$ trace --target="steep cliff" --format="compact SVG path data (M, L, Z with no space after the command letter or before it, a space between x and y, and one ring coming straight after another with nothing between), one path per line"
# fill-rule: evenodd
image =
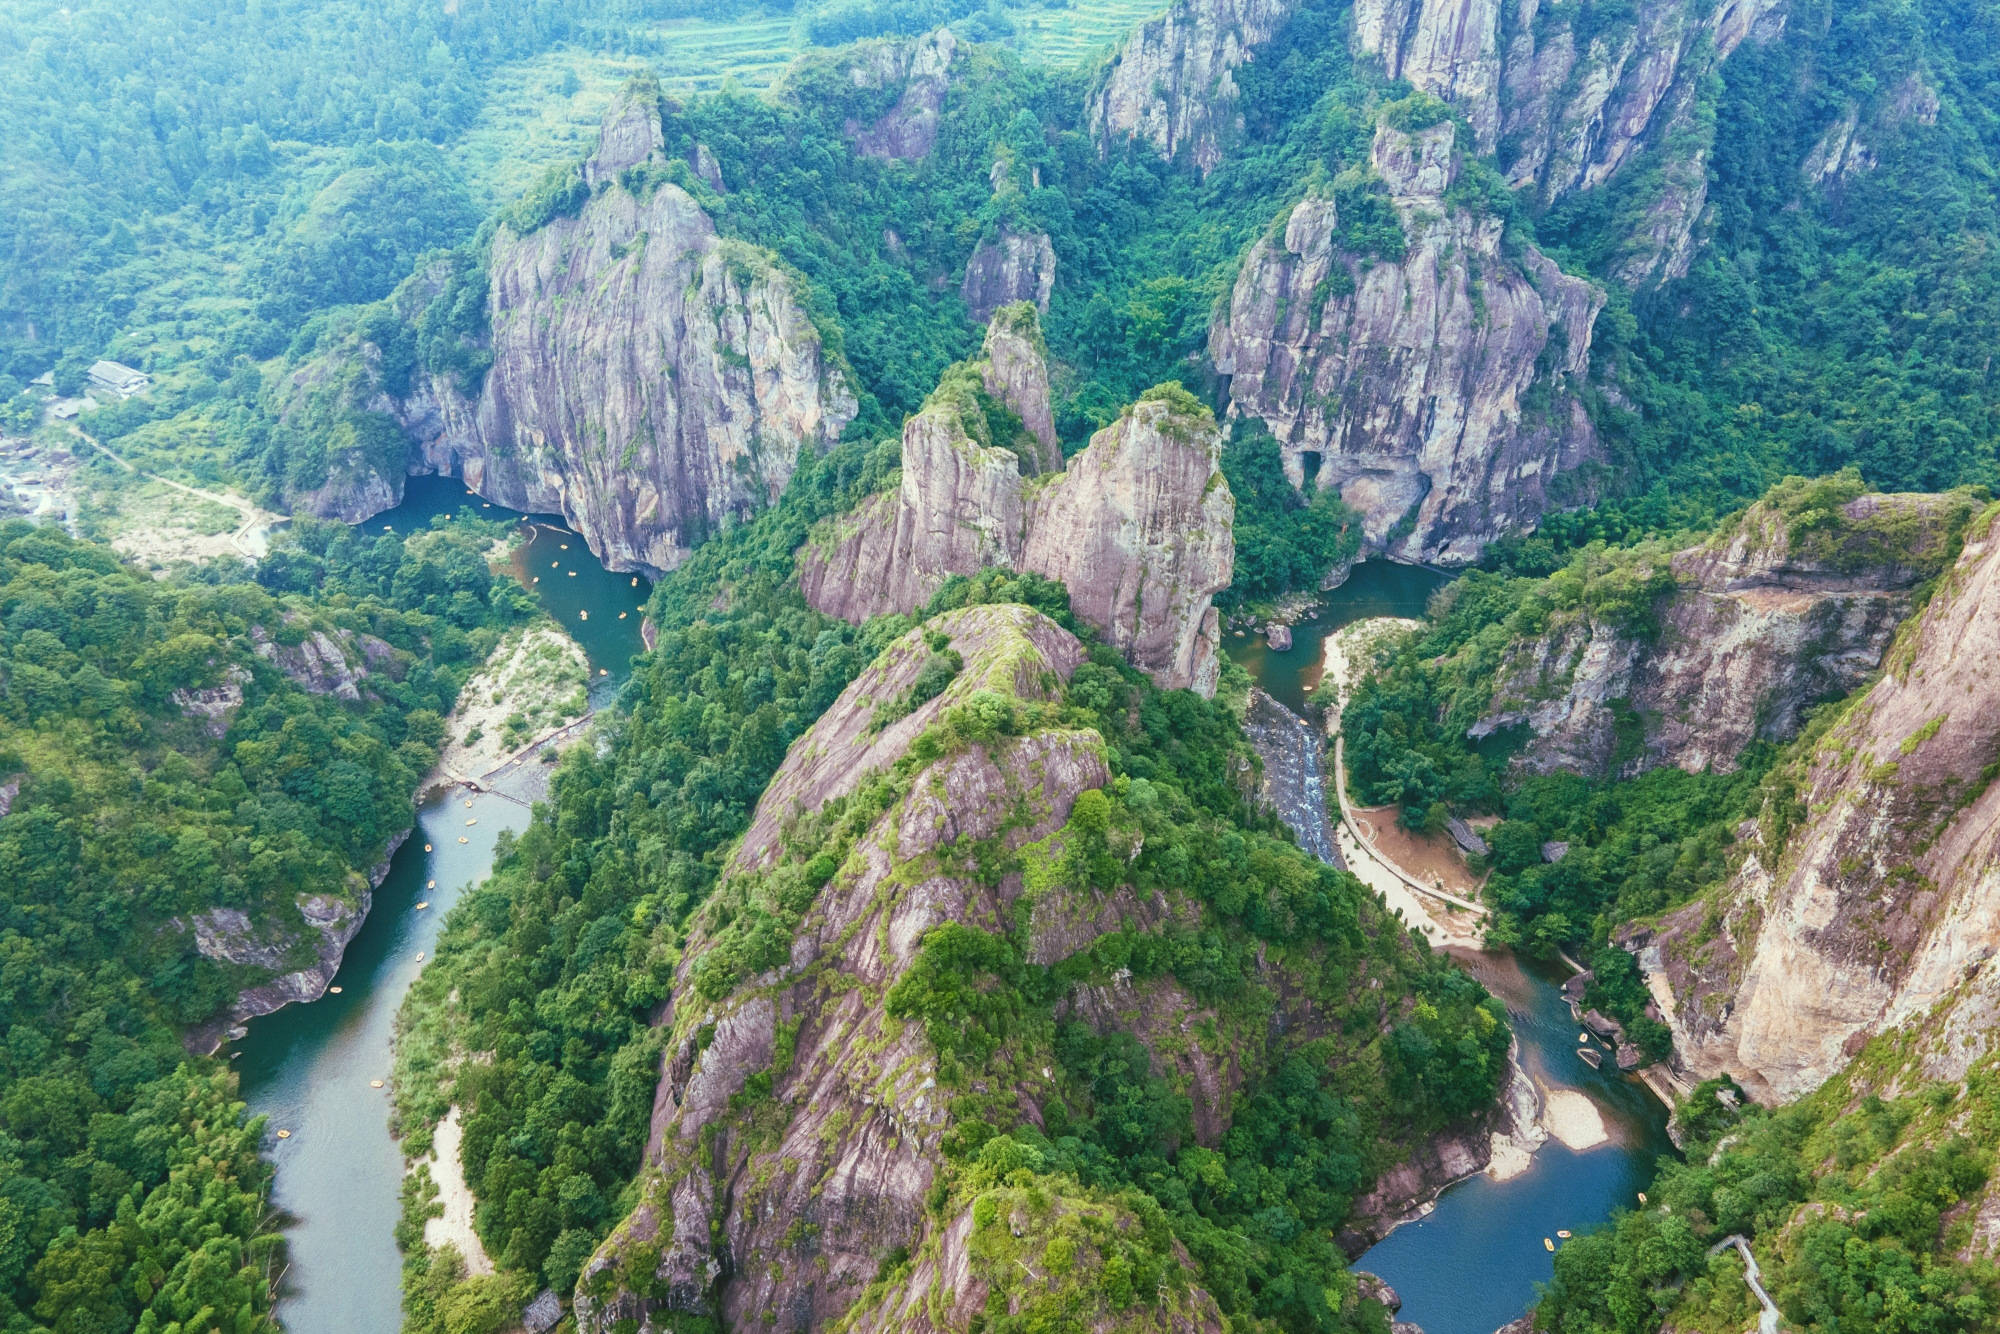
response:
M941 740L940 726L954 709L1019 710L1057 691L1083 658L1080 644L1048 620L1022 607L979 607L941 617L927 629L947 640L964 665L944 692L879 728L882 705L907 695L934 650L914 631L889 649L792 748L730 864L734 875L696 925L679 972L643 1200L585 1270L575 1303L582 1331L665 1312L714 1314L729 1328L773 1309L797 1326L825 1327L847 1313L898 1245L918 1253L926 1240L953 1252L947 1302L984 1307L988 1287L1012 1278L967 1264L968 1233L993 1227L974 1220L967 1200L941 1224L925 1207L940 1168L948 1100L924 1026L891 1019L881 999L918 962L926 933L943 922L1004 931L1024 886L1018 874L991 885L955 869L954 855L989 839L1010 852L1051 836L1064 825L1079 794L1109 781L1097 735L1042 726L965 741ZM783 948L769 958L743 958L751 905L792 924ZM1196 1289L1137 1328L1218 1328ZM907 1327L897 1302L878 1292L879 1311L854 1318L853 1328ZM1118 1206L1082 1199L1056 1204L1120 1216ZM1030 1080L1005 1096L1035 1102L1047 1089ZM937 1277L909 1279L917 1305Z
M1323 1078L1371 1079L1392 1026L1448 1010L1474 1031L1454 1040L1452 1065L1505 1066L1505 1028L1477 985L1412 944L1357 886L1289 849L1262 843L1258 941L1241 936L1241 896L1203 897L1153 788L1119 775L1104 733L1078 723L1080 672L1104 673L1073 636L1025 606L993 605L948 612L893 642L789 749L713 893L692 921L662 1022L661 1075L636 1205L584 1268L574 1299L579 1331L664 1330L693 1315L739 1329L772 1312L789 1328L965 1330L980 1312L1101 1330L1221 1331L1223 1316L1158 1205L1138 1192L1099 1190L1051 1159L1058 1136L1087 1134L1089 1109L1115 1087L1080 1053L1107 1041L1172 1091L1183 1161L1218 1163L1243 1105L1283 1067L1287 1097ZM1327 1098L1284 1103L1290 1115L1334 1115L1324 1185L1363 1238L1428 1188L1433 1159L1477 1167L1490 1140L1490 1088L1478 1083L1478 1105L1436 1141L1403 1125L1382 1128L1396 1149L1355 1156L1360 1123ZM1244 977L1200 987L1145 953L1195 935L1238 953ZM1318 902L1339 905L1325 928L1277 922ZM1359 1316L1337 1260L1324 1298ZM1349 1212L1381 1167L1379 1188Z
M1253 50L1276 34L1291 17L1296 0L1178 0L1168 12L1138 28L1109 65L1091 95L1086 113L1093 136L1107 152L1118 139L1139 138L1170 159L1185 154L1205 173L1214 167L1241 126L1240 93L1232 74L1252 57Z
M1119 421L1097 433L1064 473L1032 495L1021 568L1065 583L1073 610L1165 688L1190 688L1212 696L1219 676L1219 619L1211 597L1229 585L1234 565L1233 527L1234 500L1219 467L1221 437L1209 412L1176 385L1148 391Z
M1529 738L1518 762L1530 772L1571 771L1610 777L1672 764L1688 771L1731 771L1751 740L1787 741L1797 734L1807 707L1847 694L1875 671L1924 580L1937 576L1951 556L1975 503L1964 495L1880 494L1810 498L1827 484L1787 483L1699 546L1638 556L1629 572L1606 570L1602 576L1661 591L1642 616L1597 613L1587 605L1551 615L1535 634L1510 644L1494 673L1491 704L1470 733L1475 739L1521 727Z
M1592 332L1604 296L1588 282L1567 275L1534 248L1504 245L1504 220L1459 203L1450 193L1467 165L1449 120L1412 132L1378 126L1371 158L1401 220L1405 243L1400 257L1347 250L1335 201L1311 197L1294 207L1281 233L1257 242L1239 273L1226 313L1211 328L1210 353L1218 371L1229 377L1230 415L1260 418L1279 440L1293 484L1335 488L1364 518L1365 541L1376 551L1407 559L1444 562L1470 561L1494 537L1530 528L1552 505L1586 498L1566 473L1600 457L1596 435L1576 393L1588 371Z
M1386 72L1463 110L1483 154L1495 154L1511 185L1531 187L1544 205L1578 190L1594 188L1650 153L1662 171L1616 274L1630 285L1685 275L1693 252L1693 230L1706 200L1706 167L1713 131L1698 113L1703 80L1748 36L1773 34L1782 25L1781 0L1643 0L1608 18L1591 7L1556 5L1543 0L1357 0L1352 38L1356 53L1379 57Z
M456 474L486 499L518 509L562 514L609 568L657 573L673 568L706 534L771 502L790 480L800 453L833 443L857 409L842 368L828 357L797 296L794 277L765 252L719 236L710 217L672 177L681 166L663 158L656 88L643 83L627 90L606 114L598 148L570 188L570 212L559 203L532 229L501 225L487 257L486 338L492 362L475 394L451 371L413 370L407 393L377 383L368 405L391 414L411 440L409 471ZM385 475L382 487L342 486L341 517L401 489Z
M1035 346L1017 331L988 336L988 360L950 372L925 407L905 425L899 486L818 529L800 553L801 585L811 606L856 622L884 612L910 612L924 605L948 577L1001 566L1064 581L1075 611L1163 686L1213 692L1219 665L1217 616L1209 599L1228 584L1233 567L1231 528L1234 503L1219 469L1220 437L1208 412L1177 387L1152 390L1057 474L1033 474L1054 447L1023 428L1013 450L997 445L987 402L999 402L1017 421L1046 411ZM1002 314L1012 328L1033 330L1025 306Z
M1758 1095L1789 1098L1811 1090L1840 1068L1872 1035L1924 1016L1966 986L1954 1033L1968 1040L1995 992L1990 961L2000 947L2000 789L1993 784L2000 737L2000 512L1990 507L1973 522L1957 561L1890 652L1881 678L1774 778L1763 814L1738 871L1720 890L1629 937L1663 1002L1680 1054L1698 1073L1728 1072ZM1950 1052L1960 1074L1970 1055Z

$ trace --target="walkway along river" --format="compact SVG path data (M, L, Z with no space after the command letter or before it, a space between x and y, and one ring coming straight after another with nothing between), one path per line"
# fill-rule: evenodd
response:
M1524 1069L1544 1096L1568 1114L1571 1138L1581 1143L1603 1136L1592 1148L1570 1148L1553 1135L1523 1172L1503 1181L1482 1174L1448 1188L1427 1215L1402 1226L1364 1254L1354 1266L1385 1278L1404 1301L1398 1318L1420 1324L1426 1334L1489 1334L1523 1314L1554 1270L1545 1238L1560 1246L1559 1231L1580 1232L1608 1220L1615 1209L1634 1206L1662 1156L1671 1153L1666 1111L1643 1085L1610 1069L1594 1069L1577 1055L1579 1029L1559 991L1563 972L1524 964L1505 952L1452 951L1506 1005ZM1295 625L1292 649L1274 652L1260 639L1231 639L1228 652L1279 702L1298 713L1306 712L1306 698L1319 683L1326 640L1336 631L1359 620L1386 616L1419 618L1443 576L1417 567L1364 563L1342 586L1325 595L1314 619Z
M394 1016L436 940L444 916L465 889L487 877L499 831L525 828L529 807L507 796L504 776L493 791L473 793L455 785L422 796L415 830L393 859L364 927L350 945L327 996L253 1021L235 1062L249 1109L270 1117L265 1149L276 1165L274 1203L294 1219L287 1232L291 1260L277 1314L289 1334L386 1334L401 1327L401 1258L394 1240L404 1169L403 1152L388 1130ZM592 665L594 705L613 697L639 644L640 607L651 590L645 580L603 570L578 536L549 519L535 518L515 554L515 571L556 620L583 645ZM404 506L366 521L372 531L414 532L445 512L492 519L523 517L481 501L452 478L411 478Z

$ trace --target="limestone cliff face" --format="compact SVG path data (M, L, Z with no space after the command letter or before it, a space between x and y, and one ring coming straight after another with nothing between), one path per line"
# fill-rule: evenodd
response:
M1245 260L1224 315L1211 328L1210 351L1217 371L1230 377L1230 415L1261 418L1280 443L1293 484L1333 487L1362 515L1370 549L1404 559L1449 563L1473 560L1488 541L1530 527L1551 507L1587 497L1558 478L1600 455L1594 430L1576 393L1588 371L1592 331L1604 297L1591 283L1567 275L1530 245L1514 255L1503 244L1503 220L1453 205L1444 199L1463 164L1454 126L1446 121L1412 135L1381 125L1371 156L1403 223L1407 249L1399 263L1351 252L1341 245L1339 210L1330 199L1307 199L1294 208L1281 236L1260 241Z
M1543 203L1602 184L1627 164L1655 151L1664 170L1659 188L1616 273L1632 285L1685 275L1693 250L1693 231L1705 201L1709 130L1700 125L1695 105L1701 81L1747 37L1775 33L1783 23L1782 0L1640 0L1628 17L1593 25L1594 31L1580 34L1574 7L1536 0L1357 0L1352 41L1357 53L1379 57L1387 73L1462 109L1474 131L1480 153L1495 153L1512 184L1532 187Z
M735 947L723 912L698 916L677 980L642 1201L586 1268L574 1303L580 1331L664 1328L676 1313L708 1314L737 1329L774 1310L793 1328L925 1328L947 1307L983 1308L989 1289L1013 1281L965 1252L975 1224L967 1201L938 1218L925 1201L941 1170L948 1098L923 1023L890 1020L881 998L913 965L928 930L947 921L1006 931L1024 886L1018 872L989 884L963 870L965 849L990 838L1013 850L1059 831L1079 794L1110 779L1097 734L1049 728L943 749L894 778L887 808L844 829L817 814L867 782L881 782L947 711L978 699L1027 702L1047 697L1083 660L1081 645L1053 623L1024 607L985 606L941 616L927 630L947 637L964 666L945 692L883 728L874 725L883 704L906 693L932 652L919 632L898 641L797 741L761 803L714 904L744 893L792 895L806 873L784 836L822 844L839 863L799 915L786 954L729 988L708 981L716 959ZM1138 1329L1220 1330L1212 1302L1196 1288L1139 1315ZM898 1245L931 1264L866 1310L849 1311ZM1117 1226L1123 1209L1092 1198L1041 1207L1095 1210ZM1034 1107L1053 1087L1031 1076L1013 1096ZM747 1104L743 1096L754 1074L768 1086Z
M412 440L409 471L456 474L484 498L518 509L561 514L609 568L659 573L672 568L708 533L773 501L790 480L801 452L832 444L857 409L842 368L827 356L787 273L762 251L719 237L711 219L684 190L664 179L658 106L654 92L637 86L608 111L598 150L580 171L588 201L524 234L502 225L491 244L487 309L492 365L475 397L449 375L418 373L407 395L376 394L370 405L390 413ZM393 498L399 476L340 512Z
M1210 600L1233 575L1233 499L1219 469L1220 436L1209 413L1177 388L1143 400L1095 437L1061 474L1023 477L1030 456L975 439L980 414L946 386L905 427L899 488L818 529L799 556L802 588L814 608L851 620L921 608L949 577L1001 566L1064 581L1074 610L1165 688L1191 687L1212 694L1219 669L1217 617ZM1028 366L1034 349L1012 334L1002 341L989 336L983 381L1026 420L1046 379Z
M1968 517L1970 503L1963 496L1864 495L1843 504L1836 526L1794 533L1794 520L1777 500L1762 501L1706 543L1660 557L1653 575L1671 575L1672 588L1655 605L1653 634L1578 612L1555 616L1545 632L1509 647L1496 674L1491 707L1471 731L1476 738L1520 726L1532 737L1519 761L1527 771L1627 776L1664 765L1729 772L1751 740L1787 741L1797 734L1807 707L1847 694L1878 668L1922 581L1939 573Z
M1290 19L1296 0L1178 0L1168 12L1142 26L1115 57L1091 95L1087 113L1092 134L1106 151L1121 140L1137 138L1170 159L1184 154L1205 173L1215 165L1241 125L1240 92L1233 74Z
M1738 873L1720 892L1629 936L1669 1013L1680 1055L1700 1074L1729 1070L1751 1091L1770 1097L1797 1097L1831 1076L1871 1035L1929 1015L1944 1001L1957 1038L1969 1038L2000 992L1991 962L2000 945L2000 787L1994 783L1994 757L2000 754L2000 534L1991 507L1973 523L1957 561L1890 653L1882 676L1811 749L1785 770ZM1966 1052L1934 1052L1945 1075L1963 1074ZM1983 1052L1991 1038L1981 1034L1972 1045Z
M1220 470L1220 435L1206 409L1168 399L1143 399L1119 421L1099 432L1062 475L1033 496L1021 568L1065 583L1074 613L1102 631L1110 642L1165 688L1191 688L1212 696L1219 674L1219 617L1210 600L1232 579L1234 499Z

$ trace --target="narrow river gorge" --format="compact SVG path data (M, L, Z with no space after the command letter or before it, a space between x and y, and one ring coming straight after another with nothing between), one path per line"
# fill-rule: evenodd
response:
M1377 1274L1394 1288L1404 1303L1399 1316L1431 1334L1489 1334L1521 1315L1553 1273L1553 1256L1545 1242L1561 1245L1561 1232L1579 1233L1609 1219L1615 1209L1634 1205L1661 1156L1671 1153L1666 1110L1642 1084L1611 1069L1594 1069L1578 1055L1580 1029L1561 993L1562 973L1525 963L1504 952L1456 949L1452 952L1506 1005L1522 1065L1543 1102L1565 1103L1578 1143L1597 1137L1597 1127L1577 1099L1584 1099L1602 1125L1602 1140L1587 1148L1569 1147L1553 1133L1523 1170L1503 1180L1483 1173L1446 1188L1429 1213L1400 1227L1360 1257L1354 1268ZM1294 626L1292 648L1276 652L1261 638L1231 637L1228 653L1276 701L1302 716L1321 678L1327 640L1342 627L1375 617L1418 618L1445 576L1421 567L1370 561L1357 567L1345 583L1325 595L1309 618Z
M541 775L518 765L476 793L454 784L423 795L412 836L398 852L327 996L252 1022L235 1060L251 1112L270 1117L267 1147L277 1167L273 1201L289 1218L290 1263L280 1314L289 1334L331 1334L399 1328L401 1259L394 1238L405 1166L401 1147L388 1131L394 1016L459 895L488 874L499 832L524 828ZM1594 1226L1634 1201L1669 1146L1664 1110L1638 1082L1584 1063L1558 976L1501 954L1460 950L1460 958L1508 1007L1523 1067L1542 1093L1583 1097L1603 1122L1603 1142L1573 1149L1552 1136L1524 1171L1504 1180L1481 1174L1448 1188L1426 1215L1399 1228L1356 1262L1391 1283L1405 1302L1400 1316L1432 1334L1487 1334L1521 1314L1553 1271L1544 1239ZM638 608L649 589L598 565L576 535L554 523L488 506L447 478L412 478L405 505L368 523L413 532L446 513L520 518L525 528L513 556L514 573L590 656L595 705L612 699L640 642ZM1274 652L1260 639L1232 638L1229 653L1279 702L1299 713L1319 680L1325 641L1339 627L1377 616L1419 616L1441 576L1418 567L1365 563L1296 627L1292 649Z
M414 831L393 858L362 929L350 944L327 996L250 1022L248 1036L230 1048L249 1110L269 1117L265 1149L276 1166L273 1203L288 1216L289 1265L278 1314L289 1334L351 1334L399 1329L401 1258L394 1238L405 1166L401 1145L388 1132L394 1018L440 932L443 918L464 890L487 877L500 831L523 829L543 778L532 758L493 777L479 793L453 783L420 796ZM519 519L523 528L512 557L513 573L556 621L582 645L591 665L593 706L613 698L640 643L640 608L650 590L645 580L604 570L579 537L547 516L522 516L479 500L452 478L412 477L402 505L363 524L369 531L415 532L442 515Z

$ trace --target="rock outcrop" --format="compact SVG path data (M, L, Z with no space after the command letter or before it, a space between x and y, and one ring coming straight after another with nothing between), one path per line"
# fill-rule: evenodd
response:
M1120 140L1137 138L1171 160L1185 154L1204 173L1213 168L1241 127L1240 92L1233 73L1252 57L1252 51L1275 35L1291 17L1297 0L1178 0L1167 13L1146 23L1128 39L1092 92L1087 112L1091 133L1106 153Z
M1806 184L1828 188L1838 188L1852 178L1873 171L1878 164L1878 148L1905 125L1934 125L1942 104L1938 93L1920 73L1912 72L1865 114L1860 103L1849 103L1841 117L1827 127L1800 170Z
M791 1329L963 1331L978 1310L1018 1310L1055 1290L1080 1327L1219 1334L1225 1323L1170 1235L1154 1227L1151 1245L1174 1249L1180 1271L1103 1311L1100 1280L1149 1229L1122 1200L1082 1186L1027 1149L995 1170L993 1126L1052 1127L1058 1100L1072 1117L1088 1097L1054 1049L1054 1029L1023 1018L989 1062L922 998L957 967L954 951L996 947L1067 980L1045 1016L1136 1040L1187 1105L1193 1141L1220 1146L1242 1094L1294 1053L1316 1053L1349 1022L1386 1029L1414 998L1390 996L1381 976L1327 967L1319 949L1270 944L1248 965L1268 1003L1236 1009L1203 1004L1170 973L1109 967L1091 953L1104 936L1190 931L1223 925L1184 889L1095 884L1073 872L1076 840L1099 839L1127 862L1140 853L1102 789L1115 785L1104 737L1057 721L1068 681L1086 659L1082 644L1043 615L1019 605L981 605L946 613L894 641L790 748L715 890L691 923L664 1017L661 1074L636 1206L583 1269L573 1305L580 1334L669 1328L688 1315L740 1329L775 1311ZM1502 1110L1416 1144L1367 1201L1396 1212L1486 1159ZM969 1094L978 1096L985 1150L953 1150ZM1359 889L1352 890L1358 929L1403 934ZM1076 1240L1063 1274L1046 1273L1038 1261L1056 1237ZM947 659L957 666L943 690L918 700L915 689ZM1361 1245L1392 1222L1365 1209L1353 1221Z
M1280 442L1287 474L1296 486L1334 487L1362 516L1368 549L1403 559L1452 563L1470 561L1495 537L1528 529L1551 507L1588 498L1567 473L1600 457L1597 438L1577 393L1588 372L1592 333L1604 297L1590 282L1568 276L1531 246L1503 247L1504 221L1445 199L1464 164L1453 123L1447 120L1410 134L1383 123L1375 137L1372 159L1402 222L1407 248L1397 261L1344 248L1338 207L1331 198L1308 198L1293 209L1281 234L1257 242L1241 269L1225 315L1211 327L1210 356L1229 381L1229 415L1260 418Z
M947 639L963 666L946 690L883 727L874 724L883 703L906 695L934 651L922 631L894 643L792 747L730 863L730 878L695 922L678 977L642 1202L587 1266L576 1294L578 1329L590 1333L669 1312L711 1315L733 1328L775 1309L794 1327L826 1328L847 1312L898 1245L922 1254L925 1242L959 1256L955 1296L983 1304L986 1288L960 1251L975 1226L965 1208L940 1225L924 1204L940 1169L948 1101L923 1024L891 1021L881 998L915 963L927 932L942 922L1005 930L1023 886L1018 873L993 884L954 868L952 854L985 839L1016 850L1061 830L1078 796L1110 779L1097 734L1046 727L931 751L914 769L896 767L949 709L1010 709L1057 690L1084 657L1075 638L1023 606L981 606L941 616L925 630ZM733 985L715 985L715 969L743 947L725 904L773 892L799 903L785 949ZM862 785L888 781L888 800L857 821L841 821L842 800ZM855 1328L918 1327L887 1312L857 1320ZM1217 1322L1180 1323L1165 1313L1151 1328L1218 1328ZM754 1074L764 1088L746 1108L745 1091Z
M997 567L1036 573L1066 583L1074 610L1165 688L1191 687L1212 694L1219 669L1219 626L1211 595L1228 585L1233 569L1233 500L1219 468L1220 438L1210 413L1177 386L1150 391L1117 422L1099 432L1063 473L1025 477L1048 444L1006 448L995 442L979 395L997 396L1026 421L1046 376L1026 365L1033 348L1018 333L988 340L989 355L974 378L953 372L904 428L899 486L817 530L800 555L802 589L814 608L857 622L885 612L911 612L924 605L949 577ZM1017 329L1026 323L1026 309L1017 306L1010 316Z
M1000 307L1017 302L1031 302L1040 313L1046 313L1055 281L1056 261L1050 236L1037 230L1019 231L1004 225L993 238L980 241L970 256L960 290L970 316L977 323L987 322Z
M407 830L391 839L379 862L366 879L352 873L346 896L322 893L297 897L296 920L258 923L238 908L218 907L169 924L169 928L191 932L197 953L220 964L270 973L268 979L241 990L223 1011L183 1036L188 1049L205 1055L214 1051L247 1020L276 1012L285 1006L320 999L338 971L346 948L365 922L372 903L372 895L388 872L393 856L410 834Z
M1924 581L1938 574L1954 550L1974 503L1964 495L1870 494L1842 500L1836 509L1799 512L1798 503L1809 484L1786 484L1697 547L1637 557L1630 573L1606 574L1650 589L1671 580L1642 624L1580 610L1554 614L1542 632L1507 648L1495 673L1491 706L1470 731L1476 739L1520 727L1529 739L1518 762L1530 772L1574 771L1599 776L1626 776L1670 764L1691 772L1731 772L1752 740L1787 741L1797 734L1808 707L1849 693L1876 670Z
M412 440L408 471L456 474L484 498L519 510L560 514L608 568L658 574L675 567L707 534L772 502L792 477L800 452L831 445L857 410L844 370L826 351L795 290L796 279L764 251L722 237L694 198L667 178L656 88L642 83L628 89L607 112L597 152L581 167L573 212L557 210L530 231L500 226L488 257L487 323L492 363L474 394L453 373L417 371L406 395L377 390L368 405L390 414ZM381 494L344 487L362 509L401 487L385 478Z
M1660 181L1616 273L1631 285L1684 276L1693 253L1693 228L1706 201L1706 166L1713 130L1697 114L1700 83L1749 36L1774 34L1783 24L1780 0L1641 0L1616 19L1592 22L1586 34L1576 9L1542 0L1359 0L1354 9L1353 45L1357 53L1379 57L1387 73L1462 110L1484 154L1496 154L1511 185L1531 187L1543 204L1598 185L1650 152L1662 167Z
M897 94L894 104L873 120L850 119L843 129L862 155L911 162L928 156L937 140L940 119L960 44L949 28L939 28L920 37L901 40L862 41L833 57L854 88Z
M2000 949L2000 788L1994 781L2000 735L2000 508L1989 507L1973 522L1955 564L1891 650L1882 675L1809 749L1780 771L1746 856L1727 886L1648 928L1627 932L1674 1030L1679 1055L1700 1075L1727 1072L1759 1097L1793 1098L1815 1087L1844 1065L1873 1034L1921 1019L1928 1034L1950 1033L1960 1048L1986 1050L1991 1029L1974 1036L2000 992L1991 961ZM1931 1059L1944 1077L1961 1077L1972 1056L1933 1041Z
M1020 567L1066 584L1075 614L1100 630L1111 643L1164 688L1191 688L1212 696L1219 677L1220 626L1211 598L1232 579L1234 499L1220 469L1220 435L1208 410L1176 386L1149 392L1117 422L1099 432L1061 475L1032 496Z

